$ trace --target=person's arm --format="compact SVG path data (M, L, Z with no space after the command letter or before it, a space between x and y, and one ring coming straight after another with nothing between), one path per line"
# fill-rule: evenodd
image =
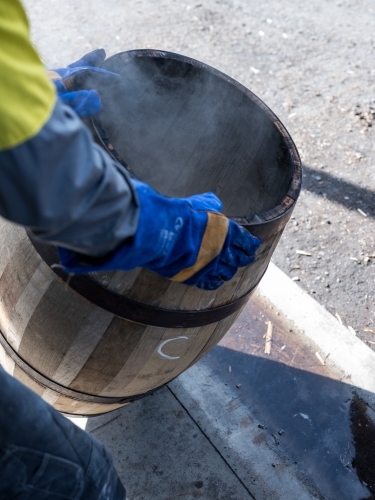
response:
M102 255L111 251L136 231L138 216L138 204L136 195L126 172L99 147L93 143L90 133L71 109L57 101L47 122L35 136L15 147L0 152L1 183L0 192L0 215L24 226L40 239L72 249L83 254Z
M16 0L3 0L0 5L0 37L2 43L0 61L0 215L12 221L25 226L36 236L48 242L58 244L84 254L102 255L111 251L136 231L139 211L137 197L126 172L94 143L89 132L75 113L56 99L55 87L50 83L43 65L30 42L27 21L20 3Z
M27 22L18 0L3 0L0 4L0 39L6 41L0 52L0 75L7 75L0 82L0 215L25 226L37 237L59 246L60 261L68 272L82 273L104 270L130 270L136 267L144 267L172 280L209 290L216 289L234 276L238 268L252 263L260 242L243 228L219 213L222 207L220 200L211 192L186 198L169 198L153 191L150 186L130 180L125 170L93 143L90 134L74 112L57 101L52 84L48 81L46 72L29 39ZM76 66L101 54L101 50L57 71L62 78L80 70Z

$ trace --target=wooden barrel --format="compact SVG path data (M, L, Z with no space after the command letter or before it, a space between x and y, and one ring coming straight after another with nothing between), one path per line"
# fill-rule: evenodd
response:
M144 269L125 272L94 273L86 276L67 276L58 265L55 247L29 241L24 229L0 219L0 363L11 373L63 413L90 416L116 409L162 386L188 368L218 343L237 317L264 273L285 225L291 214L301 186L301 166L297 151L288 133L274 114L251 92L224 74L200 62L171 53L144 50L121 53L108 59L104 66L122 75L121 83L109 89L100 89L104 109L94 127L104 145L124 162L134 174L164 194L172 196L186 196L207 191L214 191L224 202L224 212L262 239L255 263L238 271L234 278L217 291L205 291L170 281Z

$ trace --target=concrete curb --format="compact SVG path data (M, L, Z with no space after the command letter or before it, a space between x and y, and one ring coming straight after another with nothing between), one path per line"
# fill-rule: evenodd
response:
M189 369L168 385L170 389L212 444L231 467L256 500L324 500L324 498L310 481L287 456L278 449L269 437L267 433L259 428L257 419L242 405L237 402L237 394L214 377L210 369L205 366L204 362L200 362Z
M373 404L375 400L375 353L365 344L344 326L321 305L303 290L275 265L271 263L258 288L259 293L267 299L291 321L295 324L297 329L302 330L305 337L315 344L323 358L327 358L327 363L345 374L346 382L371 394L366 399L372 399Z

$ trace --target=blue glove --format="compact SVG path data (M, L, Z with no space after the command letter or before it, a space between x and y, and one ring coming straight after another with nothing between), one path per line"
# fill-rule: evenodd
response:
M104 49L97 49L86 55L78 61L69 65L65 68L56 69L49 71L49 75L56 87L58 95L63 102L69 106L81 117L93 116L103 109L100 98L97 90L87 90L87 87L95 86L95 80L100 79L101 83L109 85L117 82L120 77L116 74L97 67L105 60L106 54Z
M169 198L159 194L146 184L133 180L139 197L140 211L137 231L135 235L110 254L100 259L91 258L59 247L60 262L68 272L81 273L109 270L130 270L136 267L146 268L172 280L208 290L215 290L234 276L238 268L250 264L255 259L255 253L261 242L242 227L218 212L222 209L222 203L212 192L185 198Z

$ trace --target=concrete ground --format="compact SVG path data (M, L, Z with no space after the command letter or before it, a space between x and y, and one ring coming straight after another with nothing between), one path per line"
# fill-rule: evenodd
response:
M85 420L74 419L104 443L114 456L115 465L127 489L129 500L219 499L294 500L308 499L345 500L370 500L375 497L375 378L370 376L375 371L375 354L360 340L303 291L275 266L271 266L257 292L220 344L198 363L155 394L110 414ZM269 355L264 352L269 321L273 330ZM295 303L302 307L303 314L296 313ZM353 359L349 368L347 361Z

